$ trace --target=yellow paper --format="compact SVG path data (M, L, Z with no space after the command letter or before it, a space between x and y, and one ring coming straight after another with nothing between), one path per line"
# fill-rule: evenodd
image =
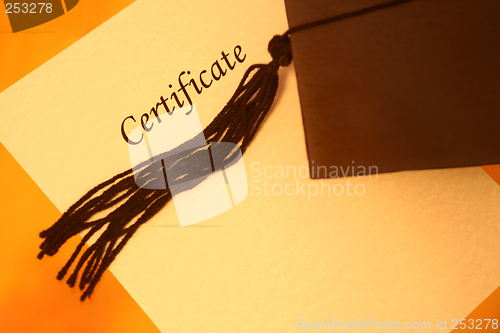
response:
M241 204L223 214L194 225L180 228L172 202L139 230L110 267L112 272L162 332L300 332L299 322L350 321L370 319L396 322L431 322L431 331L437 331L436 320L448 320L449 331L451 318L463 318L500 284L500 206L500 188L479 167L392 173L365 178L314 180L298 175L279 176L279 167L300 169L308 165L293 62L290 67L280 69L280 85L277 97L269 115L244 157L250 192ZM127 144L122 138L120 127L124 118L133 114L137 119L158 102L159 96L168 93L182 71L199 73L239 44L247 58L200 95L192 94L203 126L210 122L230 98L247 67L254 63L266 63L271 60L266 49L271 37L288 29L283 2L264 0L238 2L224 1L152 1L138 0L101 26L0 94L0 140L20 163L60 211L64 211L92 187L130 167ZM327 194L325 185L347 187L347 180L352 186L362 184L364 195ZM325 192L312 195L314 187Z

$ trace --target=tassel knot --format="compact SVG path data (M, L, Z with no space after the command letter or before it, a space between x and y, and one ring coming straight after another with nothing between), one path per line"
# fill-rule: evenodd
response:
M292 53L291 44L289 36L285 34L286 35L275 35L271 40L268 45L268 50L272 57L274 63L279 66L284 67L288 66L292 61L293 58Z

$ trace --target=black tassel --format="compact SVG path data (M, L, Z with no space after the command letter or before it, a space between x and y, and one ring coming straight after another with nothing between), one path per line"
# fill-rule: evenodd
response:
M137 185L131 168L92 189L65 212L55 224L40 233L40 237L44 239L37 258L42 259L44 255L53 256L68 239L81 232L88 231L66 264L57 275L58 280L62 280L82 250L86 242L98 232L102 233L94 243L83 252L67 282L70 287L74 286L84 265L80 279L79 288L84 292L81 296L82 301L91 295L102 275L140 226L152 218L172 197L170 190L153 190L143 188ZM241 153L245 152L268 112L276 95L278 86L278 70L280 66L288 66L292 60L290 40L287 35L273 37L267 47L273 59L269 64L256 64L249 67L234 94L225 107L203 131L207 144L206 149L211 149L214 164L222 166L232 163L237 156L234 151L217 145L218 142L229 142L240 145ZM198 179L200 183L212 170L207 169L202 162L203 150L184 150L184 146L190 145L189 141L169 152L170 157L157 156L153 160L145 162L133 169L142 171L137 182L163 179L164 170L174 170L168 173L182 175L188 169L189 174L170 185L192 184L189 180ZM93 215L117 207L104 218L92 220ZM181 152L171 156L176 149Z

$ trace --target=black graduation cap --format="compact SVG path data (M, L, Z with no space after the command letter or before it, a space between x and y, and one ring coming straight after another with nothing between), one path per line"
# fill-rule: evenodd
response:
M308 158L315 171L312 178L326 178L325 170L332 167L377 166L379 172L469 166L500 163L500 9L500 1L447 0L433 1L418 0L360 16L295 32L290 34L306 138ZM380 0L343 1L339 0L285 0L290 28L377 4Z

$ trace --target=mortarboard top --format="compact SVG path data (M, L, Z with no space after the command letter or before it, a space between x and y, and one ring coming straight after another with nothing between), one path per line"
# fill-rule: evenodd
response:
M308 29L291 34L292 48L297 76L309 160L314 166L341 167L377 166L379 172L470 166L500 163L500 43L499 2L494 0L477 1L435 1L417 0L380 11ZM377 4L380 0L346 1L316 0L312 1L286 0L286 9L290 27ZM312 178L325 178L325 174L316 172Z

